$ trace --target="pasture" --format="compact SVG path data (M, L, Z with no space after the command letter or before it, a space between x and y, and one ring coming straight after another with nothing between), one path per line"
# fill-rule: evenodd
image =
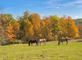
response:
M10 45L4 46L0 46L0 60L82 60L82 42L78 42L72 41L68 43L70 44L66 45L65 42L63 45L59 45L58 47L57 42L47 42L45 46L44 44L40 46L32 45L34 46L28 46L28 44L20 44Z

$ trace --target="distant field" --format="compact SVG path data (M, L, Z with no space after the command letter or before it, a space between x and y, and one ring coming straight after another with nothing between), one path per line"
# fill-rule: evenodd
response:
M0 46L0 60L82 60L82 42L69 42L69 44L68 45L64 44L59 46L58 47L57 42L48 42L46 45L36 46L37 45L29 46L26 44L20 44L14 45Z

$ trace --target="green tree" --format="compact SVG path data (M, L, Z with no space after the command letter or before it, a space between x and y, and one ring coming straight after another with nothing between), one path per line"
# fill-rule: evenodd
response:
M59 22L60 18L56 16L52 16L50 17L51 19L52 24L51 22L52 31L56 36L58 32L58 31L62 30L61 29Z

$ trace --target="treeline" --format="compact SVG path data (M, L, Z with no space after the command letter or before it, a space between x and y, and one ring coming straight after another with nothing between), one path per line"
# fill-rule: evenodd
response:
M79 37L79 35L77 27L75 24L74 20L70 17L64 17L52 16L46 17L42 19L41 18L39 14L35 13L29 14L28 12L24 12L23 16L20 17L16 19L15 20L11 14L0 14L0 36L5 38L11 41L16 40L16 39L19 40L19 39L23 41L27 39L27 40L30 39L42 38L46 38L48 40L55 40L60 31L62 32L62 36L66 37L66 36L68 37L75 38Z

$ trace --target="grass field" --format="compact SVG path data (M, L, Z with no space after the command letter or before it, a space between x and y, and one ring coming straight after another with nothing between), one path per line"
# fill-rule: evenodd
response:
M82 60L82 42L69 42L69 44L68 45L64 44L59 46L58 47L57 42L48 42L46 45L36 46L37 45L29 46L26 44L20 44L14 45L0 46L0 60Z

